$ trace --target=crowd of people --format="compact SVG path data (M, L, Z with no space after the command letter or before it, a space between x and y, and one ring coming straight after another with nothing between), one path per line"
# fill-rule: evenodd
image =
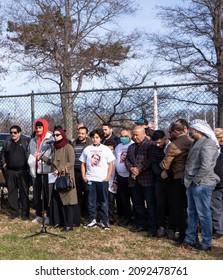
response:
M121 227L126 227L133 232L147 232L149 237L166 238L174 241L174 245L201 251L211 250L213 238L222 238L223 231L223 128L217 128L213 131L206 121L195 119L188 124L185 119L179 119L169 125L168 132L154 129L153 124L142 117L134 124L133 129L121 128L117 137L110 123L103 123L99 129L95 129L89 133L87 126L80 122L77 128L77 138L73 140L67 139L66 132L61 126L55 126L53 132L49 132L49 123L44 119L38 119L34 125L34 133L29 142L23 135L20 126L14 124L10 129L10 138L4 142L1 162L6 174L6 182L8 190L8 203L9 219L15 219L19 217L25 221L30 219L29 186L33 185L35 217L31 223L44 223L65 232L71 231L83 223L86 229L94 228L100 225L103 230L110 230L110 225L116 224ZM69 173L72 185L69 190L58 192L55 187L55 180L64 172ZM55 177L54 182L50 177Z

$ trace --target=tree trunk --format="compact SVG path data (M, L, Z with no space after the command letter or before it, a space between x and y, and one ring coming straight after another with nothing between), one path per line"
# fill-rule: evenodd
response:
M68 77L64 76L63 79L63 84L61 88L62 93L60 94L61 100L61 104L64 122L64 127L66 130L66 134L68 138L69 139L73 138L74 133L73 116L73 100L72 93L65 93L67 92L71 92L72 90L72 84L71 77Z
M223 128L223 85L219 85L218 88L218 120L217 124L218 122L218 127L219 127Z

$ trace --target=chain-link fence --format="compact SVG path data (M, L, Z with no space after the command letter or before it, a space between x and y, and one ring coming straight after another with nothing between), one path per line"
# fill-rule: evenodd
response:
M11 124L19 124L25 134L31 134L34 121L40 117L46 118L49 122L51 131L55 125L60 124L69 131L69 127L72 127L73 136L75 136L75 130L77 122L83 122L88 127L90 131L95 128L100 127L103 122L110 122L114 128L127 127L132 127L137 119L143 117L156 123L156 128L163 129L168 129L169 124L178 118L184 118L189 121L195 118L205 119L214 128L218 122L217 112L219 107L218 98L219 86L223 85L218 83L206 84L197 83L197 84L157 85L145 87L118 88L114 89L94 90L66 93L52 92L54 93L32 93L25 95L16 95L0 96L0 132L8 132Z

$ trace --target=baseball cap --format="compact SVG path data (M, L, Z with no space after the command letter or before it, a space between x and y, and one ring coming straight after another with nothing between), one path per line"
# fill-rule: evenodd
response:
M141 118L139 119L134 123L138 125L144 125L142 124L148 125L148 120L144 118Z

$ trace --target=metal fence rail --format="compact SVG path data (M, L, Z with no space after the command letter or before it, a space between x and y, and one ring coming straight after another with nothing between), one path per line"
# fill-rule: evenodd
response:
M100 126L104 122L110 121L115 128L124 127L132 127L138 118L143 117L155 122L156 128L163 129L167 129L170 123L178 118L184 118L189 121L195 118L205 119L214 128L217 123L217 94L219 83L196 83L191 84L159 85L144 87L137 87L95 90L95 89L77 92L67 93L52 92L44 93L31 93L23 95L14 95L0 96L0 132L8 132L11 125L16 123L20 125L25 134L31 134L34 120L40 117L46 118L49 122L51 131L56 124L64 125L64 122L61 105L61 94L71 94L75 99L73 105L73 111L72 118L68 121L75 124L81 121L85 123L90 130Z

